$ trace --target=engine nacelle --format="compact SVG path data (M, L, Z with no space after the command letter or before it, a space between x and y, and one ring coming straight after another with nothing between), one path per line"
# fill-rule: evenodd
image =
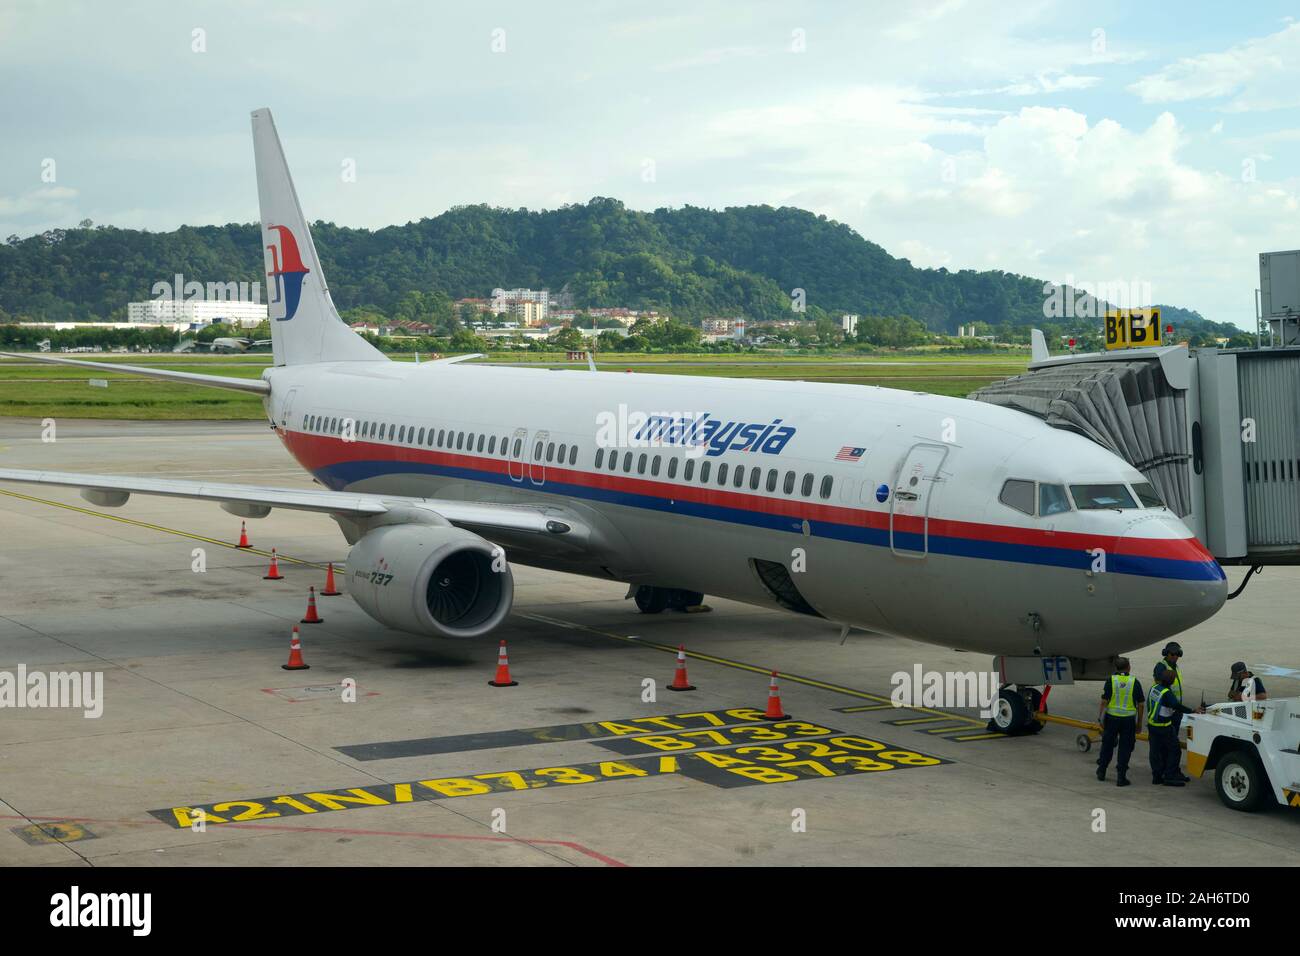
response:
M512 608L514 579L501 548L473 533L447 525L418 523L382 526L365 533L350 551L346 565L349 594L368 615L385 625L408 632L458 638L473 638L489 633L501 623Z

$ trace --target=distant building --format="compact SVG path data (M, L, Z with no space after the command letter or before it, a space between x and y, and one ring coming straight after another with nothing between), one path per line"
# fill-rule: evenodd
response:
M202 326L218 322L245 327L255 327L269 318L267 304L235 300L217 300L213 301L198 299L178 300L167 297L140 302L127 303L127 317L129 323L163 325L183 323L188 326Z
M550 293L546 290L518 289L509 290L496 288L492 293L490 309L496 314L535 314L540 321L546 319L549 308ZM534 309L526 309L527 305L532 305Z
M859 319L859 315L855 314L845 314L841 316L841 327L843 332L846 337L855 336Z

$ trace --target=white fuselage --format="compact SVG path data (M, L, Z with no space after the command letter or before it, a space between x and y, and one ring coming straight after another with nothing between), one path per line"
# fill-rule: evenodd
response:
M550 503L583 517L597 532L584 550L535 549L526 538L502 540L511 561L633 583L691 590L760 605L815 612L833 621L941 645L998 654L1047 654L1100 659L1179 633L1218 611L1227 593L1223 572L1181 521L1164 507L1068 509L1049 515L1027 514L999 500L1008 478L1063 486L1143 482L1140 472L1092 442L1019 412L966 400L880 388L828 384L444 364L343 362L270 368L268 414L291 454L328 489L470 501Z

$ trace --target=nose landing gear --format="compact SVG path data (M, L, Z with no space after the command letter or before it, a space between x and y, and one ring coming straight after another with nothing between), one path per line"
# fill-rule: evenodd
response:
M1043 695L1037 688L1013 685L1007 685L1000 690L998 698L993 703L993 714L988 725L989 732L998 732L1012 736L1036 734L1042 730L1043 724L1034 717L1041 705Z

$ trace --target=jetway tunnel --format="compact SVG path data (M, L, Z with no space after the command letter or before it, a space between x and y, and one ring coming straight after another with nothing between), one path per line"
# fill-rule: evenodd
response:
M1228 350L1168 346L1049 357L1040 334L1036 330L1034 356L1026 374L991 384L968 397L1020 410L1056 426L1082 434L1128 461L1152 482L1172 510L1183 518L1221 564L1256 565L1300 564L1300 346Z

